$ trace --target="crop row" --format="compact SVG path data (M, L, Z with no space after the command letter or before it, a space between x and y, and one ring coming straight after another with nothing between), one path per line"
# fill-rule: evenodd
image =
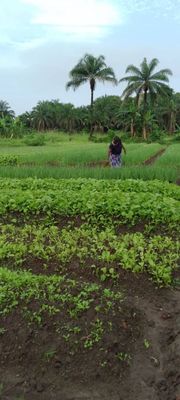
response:
M80 190L99 191L97 192L106 191L106 192L111 191L133 192L140 193L138 192L148 193L146 192L152 193L161 194L165 196L180 200L180 190L178 186L167 182L163 182L156 180L150 181L136 180L132 179L120 180L107 180L85 179L81 178L77 179L63 179L57 180L52 178L50 179L37 179L35 178L17 179L0 178L0 189L5 191L6 190L16 189L29 190L35 191L36 190L64 190L64 188L75 191Z
M180 220L180 205L178 201L168 197L166 197L161 194L149 193L124 192L119 190L103 190L99 192L95 190L93 191L88 188L84 188L81 190L71 190L65 187L64 189L56 190L28 190L24 191L19 189L6 191L1 190L0 195L0 215L17 212L27 214L38 214L42 213L55 215L68 216L74 216L79 215L88 217L89 219L94 218L99 221L102 219L107 220L109 217L118 219L120 223L128 223L132 225L141 220L147 220L155 224L163 223L171 225L178 224Z
M14 311L20 308L21 317L29 324L36 324L40 326L48 319L53 318L57 321L53 323L52 329L55 335L63 339L66 344L71 338L71 345L73 345L73 353L77 351L79 347L89 349L102 339L103 335L111 332L114 328L111 322L112 316L117 309L120 317L121 313L121 304L123 300L123 296L120 291L107 288L100 284L86 282L82 282L62 276L54 276L34 275L27 271L11 271L5 268L0 268L0 316L2 321L10 315ZM93 310L93 318L87 319L86 314L89 310ZM4 334L7 330L2 326L0 326L0 335ZM81 323L84 316L85 320ZM106 322L104 317L106 315Z
M1 265L8 265L10 269L16 269L22 267L36 272L36 264L38 259L38 267L44 273L68 273L69 267L75 260L76 269L86 274L87 270L93 276L101 280L117 279L122 268L137 273L146 272L152 276L157 283L167 285L172 283L172 273L177 267L179 255L179 246L178 241L167 236L155 235L148 237L139 232L118 235L113 227L107 227L102 230L98 230L85 224L78 228L67 227L60 230L55 226L47 226L26 225L20 229L11 225L1 225L0 246L0 259Z

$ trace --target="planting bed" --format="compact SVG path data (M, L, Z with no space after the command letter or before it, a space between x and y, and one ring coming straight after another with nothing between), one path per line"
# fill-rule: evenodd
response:
M131 400L179 400L180 391L179 382L179 287L179 233L180 211L179 203L180 191L178 186L157 181L119 180L43 180L29 178L24 180L8 179L0 179L0 380L0 398L4 400L30 399L95 400Z

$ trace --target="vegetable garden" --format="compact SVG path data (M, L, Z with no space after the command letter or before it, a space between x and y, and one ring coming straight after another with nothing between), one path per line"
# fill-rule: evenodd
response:
M168 181L135 179L107 179L91 179L81 178L59 179L45 178L29 177L22 179L8 177L8 168L22 171L23 166L6 166L6 177L0 178L0 348L1 352L0 367L0 395L2 399L64 399L139 399L170 400L177 399L179 372L177 356L178 347L179 283L179 258L180 190L178 186ZM141 162L157 152L162 147L158 145L142 154ZM130 144L127 165L133 158L133 150ZM169 158L164 154L164 163L170 164ZM106 171L114 174L120 171ZM178 160L175 169L179 169Z

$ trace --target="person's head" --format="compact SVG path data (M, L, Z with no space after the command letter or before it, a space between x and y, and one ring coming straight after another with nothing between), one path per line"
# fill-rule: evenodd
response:
M121 144L121 139L117 136L116 135L113 139L112 143L115 145L120 144Z

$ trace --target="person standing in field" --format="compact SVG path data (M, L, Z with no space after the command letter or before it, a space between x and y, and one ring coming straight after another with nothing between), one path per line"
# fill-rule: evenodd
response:
M113 167L121 167L121 163L122 163L121 159L121 155L122 151L123 150L126 155L126 150L123 144L122 143L121 139L117 136L115 136L112 141L112 142L109 146L108 154L109 162L110 166Z

